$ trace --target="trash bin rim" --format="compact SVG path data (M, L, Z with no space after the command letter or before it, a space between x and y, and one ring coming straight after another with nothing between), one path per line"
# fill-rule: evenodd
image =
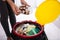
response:
M14 26L12 32L13 30L14 35L15 35L22 38L34 38L42 34L44 30L44 27L39 24L41 26L41 31L35 35L33 36L29 36L21 35L17 33L16 33L15 29L17 24L23 23L21 22L17 22ZM33 21L22 21L25 22L31 22ZM38 24L37 22L32 22L34 23Z

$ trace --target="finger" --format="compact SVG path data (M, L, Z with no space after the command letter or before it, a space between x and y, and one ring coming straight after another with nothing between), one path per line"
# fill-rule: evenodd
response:
M16 10L15 9L13 10L15 14L17 14Z
M18 7L15 7L17 13L20 13L20 11Z
M15 8L17 14L15 15L19 15L21 11L20 11L18 7Z
M14 14L18 15L17 14L17 13L15 9L13 9Z

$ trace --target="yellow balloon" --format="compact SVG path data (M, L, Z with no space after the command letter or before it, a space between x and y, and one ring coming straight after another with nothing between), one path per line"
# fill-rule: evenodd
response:
M49 23L53 21L57 18L60 13L60 3L56 0L48 0L44 1L41 5L40 4L36 10L35 16L37 20L38 23L43 25Z

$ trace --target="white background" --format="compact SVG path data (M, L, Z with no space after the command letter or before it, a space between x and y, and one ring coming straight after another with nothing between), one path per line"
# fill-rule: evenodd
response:
M46 33L49 40L60 40L60 15L55 21L45 25L45 29L44 29ZM38 7L38 5L42 3L44 0L26 0L29 5L31 5L31 7L29 7L30 13L30 15L27 15L21 14L17 16L16 15L17 22L19 22L25 20L29 20L36 21L36 19L34 15L35 13L36 7ZM0 40L6 40L6 37L2 27L0 23ZM19 7L21 4L20 5L20 0L15 0L15 4ZM11 28L10 27L10 29L11 29Z

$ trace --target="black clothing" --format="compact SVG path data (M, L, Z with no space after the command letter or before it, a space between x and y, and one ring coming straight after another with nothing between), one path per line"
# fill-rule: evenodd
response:
M1 17L0 20L1 18L1 23L4 30L6 34L6 36L10 36L10 33L8 21L8 17L9 15L10 22L13 29L13 25L16 23L16 19L12 9L11 9L10 5L6 2L4 2L0 0L0 13Z

